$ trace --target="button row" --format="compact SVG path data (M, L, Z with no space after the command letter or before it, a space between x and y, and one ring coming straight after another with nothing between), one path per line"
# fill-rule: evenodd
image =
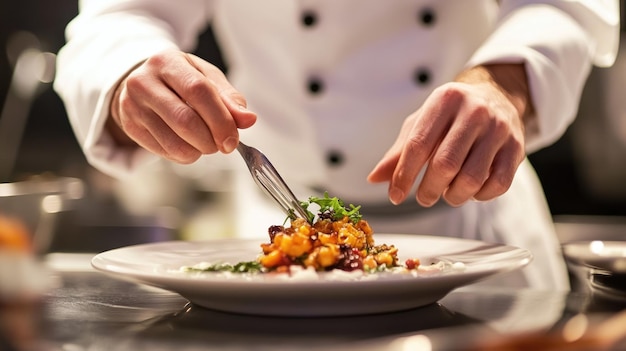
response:
M435 26L436 21L436 15L434 11L430 8L424 8L418 12L418 22L427 27ZM318 20L317 14L312 10L305 10L302 14L301 18L302 24L306 27L311 27L315 26Z
M420 86L425 86L429 84L431 80L431 73L428 69L424 68L420 68L416 70L413 78L415 83ZM308 80L307 87L309 93L313 95L317 95L321 94L324 90L324 83L319 77L313 77Z
M437 19L436 14L431 8L425 8L418 12L417 18L419 23L426 27L431 27L435 25ZM413 79L417 85L424 86L430 83L432 74L427 68L421 67L415 71ZM327 152L326 159L327 163L331 166L340 166L345 162L345 158L342 152L338 150L331 150ZM324 82L318 77L312 77L308 80L307 88L310 94L315 95L321 94L324 90ZM318 16L313 10L307 10L302 13L301 19L303 26L309 28L314 27L318 22Z

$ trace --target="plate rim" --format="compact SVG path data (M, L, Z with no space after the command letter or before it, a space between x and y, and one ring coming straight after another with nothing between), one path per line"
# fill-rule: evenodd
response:
M125 267L107 265L106 257L123 250L144 249L154 247L166 247L172 243L185 246L200 243L224 242L228 244L237 242L264 243L262 238L222 238L190 241L186 240L174 240L130 245L102 252L92 257L91 264L96 270L115 278L157 287L179 294L192 303L203 307L226 312L255 315L311 317L330 316L349 316L391 312L423 306L438 301L457 288L474 283L491 276L523 268L532 260L532 254L529 250L506 244L489 243L484 241L452 237L442 237L431 235L401 234L380 234L376 237L401 237L412 241L429 240L456 242L465 242L469 249L473 245L495 247L505 247L506 259L497 258L498 265L485 266L473 271L450 272L428 276L413 276L399 274L403 279L384 278L348 280L323 280L255 279L251 280L237 279L229 279L215 275L210 280L200 272L199 278L190 276L181 271L176 274L163 274L164 271L147 273L145 266L138 266L142 269L135 270ZM300 303L303 299L308 302L304 306ZM276 295L277 287L282 292Z
M200 279L194 279L185 276L183 271L180 275L171 274L161 275L163 271L156 273L134 272L124 268L105 268L105 264L101 264L97 262L112 254L129 250L159 246L166 246L174 244L200 244L220 242L226 243L237 242L265 242L259 238L222 238L198 240L172 240L138 244L130 245L105 251L97 254L92 258L90 263L92 267L101 272L117 276L128 276L135 280L139 280L143 283L150 284L146 279L157 278L161 281L178 281L182 279L190 281L198 281L200 285L208 283L233 285L237 284L248 285L286 285L315 286L323 284L348 284L352 285L356 283L365 285L385 281L422 280L434 281L447 279L451 277L472 275L487 276L502 272L502 273L525 267L534 259L530 250L507 244L491 243L482 240L430 235L379 233L376 237L387 236L392 236L415 240L430 240L484 244L494 247L508 248L512 252L518 252L520 256L515 263L511 262L507 266L498 268L494 267L490 269L484 268L478 271L448 272L444 274L398 279L365 279L345 281L339 280L322 280L293 282L282 280L259 280L221 279L216 275L210 276L208 274Z

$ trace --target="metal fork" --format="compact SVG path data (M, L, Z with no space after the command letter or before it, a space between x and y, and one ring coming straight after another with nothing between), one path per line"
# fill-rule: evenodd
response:
M308 221L308 215L306 210L301 206L299 201L265 155L257 149L246 145L239 141L237 149L245 161L252 176L255 181L268 195L272 197L287 214L290 218L294 216L303 218Z

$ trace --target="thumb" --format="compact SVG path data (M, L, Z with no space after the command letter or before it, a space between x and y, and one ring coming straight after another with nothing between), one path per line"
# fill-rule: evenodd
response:
M251 127L255 123L257 119L257 115L253 112L247 109L247 104L245 99L242 94L233 89L229 91L223 91L221 94L222 100L233 118L238 129L245 129Z

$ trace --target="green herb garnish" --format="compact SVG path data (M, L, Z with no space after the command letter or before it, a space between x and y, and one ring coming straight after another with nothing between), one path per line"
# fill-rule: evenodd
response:
M316 215L308 209L310 205L315 204L319 206L318 215L319 219L329 219L333 221L340 220L347 216L355 225L363 218L359 211L362 206L355 206L351 204L347 207L345 205L343 201L336 197L330 197L326 191L323 198L312 196L306 201L301 202L301 206L307 211L307 219L309 223L313 223Z
M207 267L198 268L191 266L184 267L184 271L189 272L221 272L244 273L255 273L262 272L263 268L259 261L244 261L233 265L226 263L214 264Z

